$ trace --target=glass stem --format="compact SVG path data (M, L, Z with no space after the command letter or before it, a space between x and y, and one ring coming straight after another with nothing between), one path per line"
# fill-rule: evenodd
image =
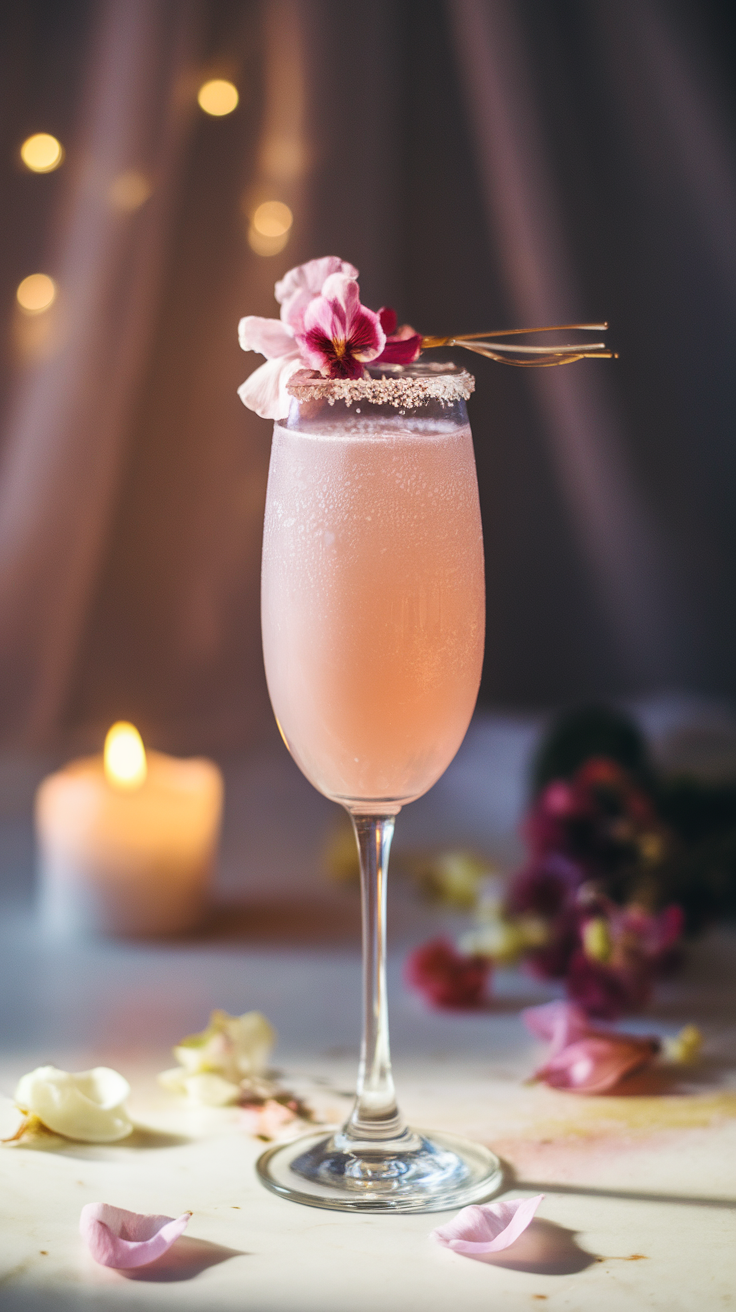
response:
M363 983L363 1033L356 1102L344 1132L350 1138L380 1141L401 1135L405 1128L397 1106L391 1068L385 968L386 940L386 885L389 855L394 829L395 816L352 815L360 858L362 902Z

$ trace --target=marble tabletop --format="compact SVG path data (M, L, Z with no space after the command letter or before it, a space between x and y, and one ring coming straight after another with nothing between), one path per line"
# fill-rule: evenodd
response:
M326 1120L344 1115L355 1076L360 985L355 891L314 882L333 819L332 809L271 757L232 768L229 794L244 801L225 844L223 890L231 896L240 859L252 899L194 939L169 943L51 942L40 933L25 875L31 850L22 803L0 823L0 867L7 886L0 927L0 1092L8 1096L21 1073L46 1061L70 1069L112 1064L130 1079L135 1133L118 1145L88 1146L52 1138L0 1148L0 1307L6 1312L177 1308L263 1312L438 1312L450 1308L510 1310L542 1305L581 1312L644 1308L675 1312L731 1307L736 1287L736 932L721 928L693 945L684 973L662 985L649 1012L628 1025L638 1033L671 1034L688 1021L700 1024L706 1038L702 1062L674 1077L656 1073L631 1078L614 1096L586 1098L524 1083L541 1054L517 1017L521 1007L551 994L514 971L498 972L489 1010L467 1015L430 1012L406 990L400 973L406 949L444 924L397 880L392 894L389 987L394 1058L400 1101L413 1124L454 1130L490 1144L507 1164L504 1197L544 1193L536 1221L513 1249L484 1264L441 1249L429 1236L441 1215L353 1217L301 1207L271 1195L257 1181L253 1165L264 1145L240 1128L236 1109L192 1109L163 1092L154 1076L171 1062L171 1043L205 1023L210 1008L262 1009L280 1033L275 1059L286 1083L304 1094ZM532 731L484 725L431 805L405 816L414 840L457 842L459 831L499 857L513 858L513 811L521 806L520 765L533 740ZM90 1200L172 1215L193 1211L187 1235L158 1263L127 1275L95 1265L77 1235L80 1207ZM509 731L518 768L507 773L505 810L489 818L461 810L477 781L477 754L491 735ZM282 831L270 846L264 832L286 809L299 820L298 864ZM258 863L273 870L274 901L254 899ZM0 1102L0 1121L11 1112Z

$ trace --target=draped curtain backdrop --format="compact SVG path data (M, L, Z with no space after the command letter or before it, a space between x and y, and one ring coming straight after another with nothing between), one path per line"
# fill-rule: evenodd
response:
M608 317L619 360L530 373L473 360L478 389L472 407L487 549L488 631L482 701L513 708L674 688L731 697L736 693L734 463L732 387L736 277L736 178L732 81L734 32L730 7L693 0L621 0L614 6L575 0L379 0L370 6L326 0L24 0L0 12L4 232L0 284L6 327L0 371L0 745L35 747L71 740L94 743L113 718L132 718L151 742L186 750L242 749L272 732L260 655L258 576L270 426L243 409L234 390L257 361L238 352L235 327L242 313L274 314L273 283L291 265L329 251L357 263L366 304L389 304L424 333L458 332ZM285 201L295 216L288 243L277 255L260 255L247 244L249 218L261 200ZM64 140L66 163L50 176L29 175L16 162L23 137L45 129ZM55 277L58 299L46 314L27 318L13 300L20 279L40 269ZM218 75L236 82L241 103L227 118L208 118L196 105L199 84Z

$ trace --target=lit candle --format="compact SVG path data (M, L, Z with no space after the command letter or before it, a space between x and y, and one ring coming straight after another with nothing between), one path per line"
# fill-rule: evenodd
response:
M178 933L193 927L201 919L216 852L222 806L222 776L214 762L201 758L182 760L154 751L147 753L135 727L122 722L113 726L106 737L104 754L75 760L43 781L36 795L36 823L40 857L41 908L45 926L56 933L87 931L129 935Z

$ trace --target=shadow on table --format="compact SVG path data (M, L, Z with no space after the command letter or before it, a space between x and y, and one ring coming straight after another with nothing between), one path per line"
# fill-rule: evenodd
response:
M30 1132L12 1145L14 1151L31 1151L52 1153L81 1160L118 1160L123 1151L131 1149L162 1149L179 1147L192 1141L189 1137L136 1125L130 1135L114 1143L86 1143L65 1138L41 1127Z
M534 1193L557 1194L596 1198L639 1202L662 1203L682 1206L699 1207L728 1210L736 1210L736 1198L682 1195L632 1190L593 1187L586 1185L567 1184L545 1181L531 1181L524 1179L509 1180L507 1188L513 1187Z
M485 1263L507 1269L541 1275L569 1275L581 1272L600 1260L598 1256L583 1249L576 1242L576 1232L546 1219L534 1218L528 1227L515 1241L509 1250L489 1255L482 1259Z
M142 1282L161 1283L191 1280L210 1267L218 1265L234 1257L247 1256L247 1252L230 1248L203 1240L184 1236L178 1239L167 1252L154 1262L142 1267L126 1270L122 1270L118 1273L127 1279Z

